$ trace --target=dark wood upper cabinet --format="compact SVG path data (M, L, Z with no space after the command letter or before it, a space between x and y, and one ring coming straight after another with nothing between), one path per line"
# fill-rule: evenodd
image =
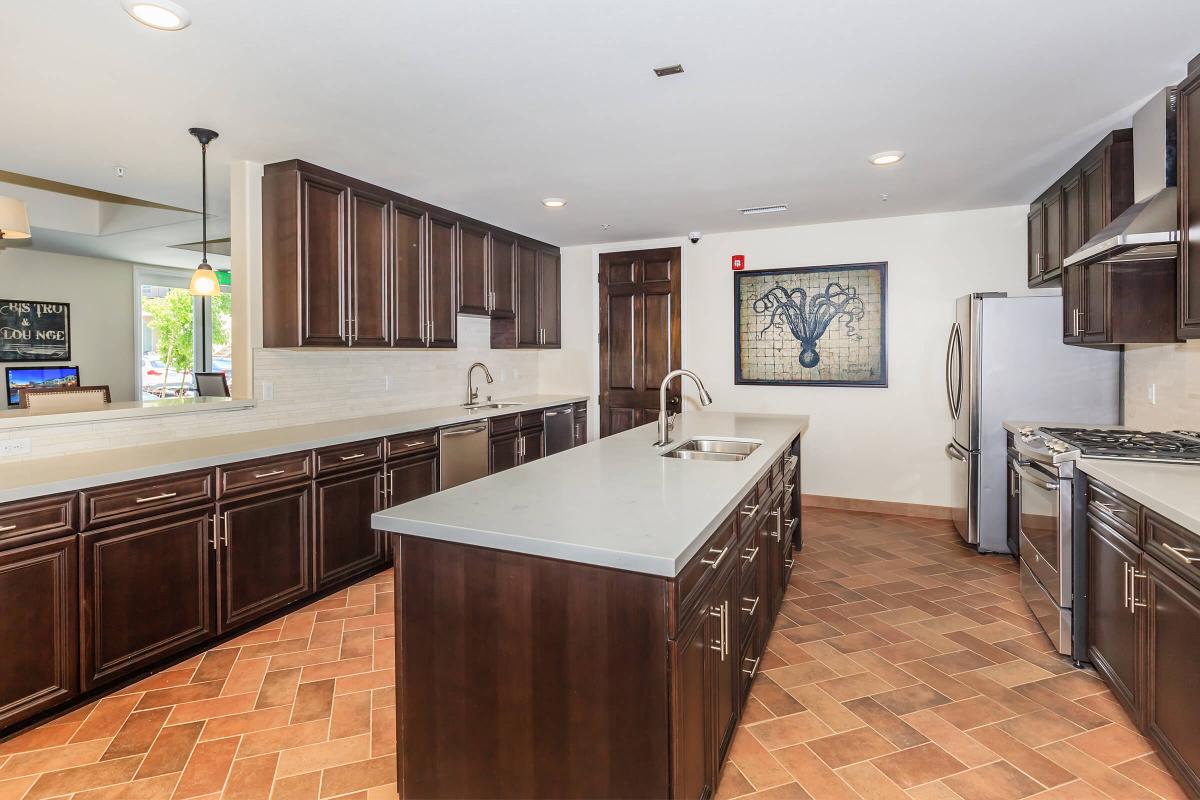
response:
M1041 277L1044 270L1045 253L1044 218L1042 207L1040 201L1033 204L1027 220L1028 260L1027 278L1030 285L1041 283Z
M467 314L486 315L490 313L491 303L491 289L488 282L489 270L489 236L487 228L469 224L460 224L459 232L458 313Z
M561 296L560 292L561 276L560 254L556 251L540 250L538 254L538 321L541 332L541 346L554 348L561 346Z
M1064 343L1101 346L1141 343L1168 343L1176 340L1174 313L1176 290L1176 263L1173 258L1149 261L1076 265L1066 268L1063 281Z
M336 474L314 481L315 586L318 591L383 562L384 556L382 536L371 528L370 516L380 509L384 491L385 475L379 467L345 474Z
M557 250L541 248L530 242L518 241L515 248L516 270L517 281L515 319L494 319L492 329L492 348L553 348L561 346L561 278L560 255Z
M0 546L0 595L6 612L0 615L0 730L72 698L79 692L78 627L77 539L73 534L25 546Z
M522 242L517 244L518 299L516 325L516 347L538 347L540 343L540 327L538 311L539 295L539 266L537 249Z
M1063 277L1063 342L1069 344L1077 344L1083 342L1083 327L1087 314L1089 298L1086 289L1086 268L1079 265L1064 268Z
M517 282L516 271L516 238L494 231L490 233L488 266L491 297L491 317L496 318L515 318L517 304L516 291Z
M312 487L308 480L298 485L224 503L219 506L217 523L218 557L217 578L218 634L239 627L307 596L313 592L311 545Z
M80 626L81 686L84 691L140 670L160 660L211 638L216 632L211 567L214 542L212 524L212 505L173 515L146 519L85 532L80 536L80 584L82 589Z
M390 319L389 284L391 269L390 210L387 198L352 190L350 194L349 313L348 341L351 346L384 347L391 343L392 324Z
M1082 183L1080 173L1076 173L1067 179L1062 188L1061 197L1062 206L1063 248L1064 257L1076 251L1083 243Z
M1177 335L1184 339L1200 338L1200 69L1191 74L1179 88L1178 137L1178 159L1181 223L1181 240L1178 263L1177 290Z
M427 280L427 234L426 213L422 210L395 203L391 205L393 270L390 289L393 324L391 340L396 347L424 347L428 336L428 311L426 302Z
M1062 194L1060 188L1050 192L1043 201L1043 218L1045 245L1044 269L1041 276L1042 283L1053 283L1061 278L1064 254L1064 242L1063 237L1064 227Z
M458 237L458 223L448 215L430 213L429 218L429 265L427 282L428 314L428 343L430 347L452 348L456 346L458 305L455 284L457 276L459 256Z

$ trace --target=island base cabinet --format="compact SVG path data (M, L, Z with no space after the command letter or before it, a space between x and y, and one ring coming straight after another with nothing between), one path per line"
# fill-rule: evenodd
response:
M81 535L81 684L85 691L146 667L170 655L207 640L215 634L211 563L213 535L212 524L213 508L209 506L181 514L154 518L87 532Z
M384 561L383 534L371 529L370 515L380 509L385 490L385 475L379 468L318 479L315 484L316 589L321 590Z
M672 797L678 800L706 800L714 794L717 765L711 745L714 724L712 696L714 691L710 654L711 630L707 608L701 608L683 627L678 637L671 642L670 653L672 675Z
M0 614L0 705L0 730L71 698L78 693L77 580L77 545L75 535L42 543L0 551L0 598L4 598L5 612Z
M313 588L310 524L312 491L309 482L293 487L220 505L217 531L219 634L241 626L312 594Z

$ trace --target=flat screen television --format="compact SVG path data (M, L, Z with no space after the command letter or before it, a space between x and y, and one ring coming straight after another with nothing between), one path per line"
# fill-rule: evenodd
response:
M51 388L63 386L80 386L79 368L75 366L56 366L54 367L6 367L6 391L9 407L18 406L20 402L19 390L23 388Z

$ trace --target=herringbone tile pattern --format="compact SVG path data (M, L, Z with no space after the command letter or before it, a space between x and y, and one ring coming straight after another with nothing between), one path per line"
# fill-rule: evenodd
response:
M964 547L948 522L807 509L804 520L805 542L717 790L717 798L867 800L1012 800L1029 797L1060 800L1185 798L1182 792L1094 671L1077 670L1054 653L1017 590L1016 563L1008 556L982 556Z
M37 800L72 797L76 800L318 800L327 798L395 800L394 614L392 574L390 570L323 599L71 713L0 744L0 800Z

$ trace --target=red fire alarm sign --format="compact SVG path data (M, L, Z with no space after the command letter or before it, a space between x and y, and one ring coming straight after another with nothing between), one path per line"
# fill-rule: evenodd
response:
M745 255L732 255L732 269L735 271L740 271L745 269Z

